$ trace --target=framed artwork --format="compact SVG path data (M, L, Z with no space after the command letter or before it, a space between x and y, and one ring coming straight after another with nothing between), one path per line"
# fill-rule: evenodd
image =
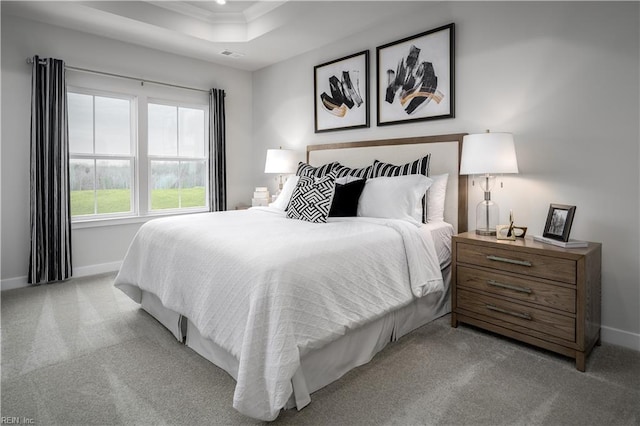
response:
M556 204L551 204L549 210L543 234L544 237L566 242L569 240L569 235L576 208L575 206Z
M447 25L381 46L377 47L377 122L378 126L425 120L454 118L454 23Z
M339 130L369 127L369 51L367 50L326 63L314 66L314 97L315 129L316 133Z

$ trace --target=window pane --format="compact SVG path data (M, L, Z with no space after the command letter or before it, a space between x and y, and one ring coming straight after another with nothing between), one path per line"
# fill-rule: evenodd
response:
M181 157L204 157L205 149L205 118L204 111L200 109L184 108L179 108L179 153Z
M151 202L151 209L155 210L179 208L179 163L176 161L151 161Z
M177 107L154 104L148 104L148 149L149 155L177 156Z
M93 214L95 213L94 168L94 160L84 160L70 159L69 166L71 209L72 216Z
M131 133L130 100L95 96L95 139L96 153L101 154L113 154L128 155L131 151Z
M93 96L74 93L68 93L67 97L68 107L69 148L70 152L75 153L89 154L93 153Z
M127 160L97 160L96 164L97 170L97 189L96 193L97 201L97 214L131 212L131 161Z
M204 161L188 161L180 163L180 174L181 184L180 199L182 208L193 207L206 207L206 198L205 191L206 187L205 183L206 175L206 165Z

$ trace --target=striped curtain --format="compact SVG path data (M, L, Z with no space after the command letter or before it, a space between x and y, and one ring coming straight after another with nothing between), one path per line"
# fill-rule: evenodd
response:
M225 94L224 90L218 89L210 89L209 109L210 113L209 128L209 154L210 183L209 187L210 211L224 211L227 207L226 182L226 151Z
M34 55L32 70L31 125L30 182L30 228L31 238L28 280L29 284L45 284L70 278L72 274L71 247L71 223L68 170L69 166L68 147L68 130L65 73L64 61L56 59L42 59Z

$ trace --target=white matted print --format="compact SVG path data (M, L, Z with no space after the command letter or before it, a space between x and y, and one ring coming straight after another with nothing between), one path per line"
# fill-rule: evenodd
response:
M454 23L378 47L377 52L377 125L396 124L412 121L454 118Z
M369 127L369 51L367 50L314 67L314 97L315 129L316 133L328 131Z

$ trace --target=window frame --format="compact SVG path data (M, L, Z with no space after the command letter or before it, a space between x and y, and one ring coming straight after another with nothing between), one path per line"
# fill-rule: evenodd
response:
M68 86L66 95L72 93L92 96L92 144L93 154L81 153L73 153L69 148L69 160L93 160L94 164L94 213L92 214L71 216L72 223L90 222L98 220L103 220L129 218L138 216L138 181L137 177L138 153L138 101L137 96L130 94L94 89L90 89L73 86ZM108 154L96 154L96 131L95 126L96 122L95 99L96 96L117 99L128 100L130 109L129 117L130 129L130 155ZM96 213L97 207L97 160L128 160L130 164L130 210L126 212L106 213Z
M130 212L102 213L87 215L76 215L71 217L73 228L80 228L117 225L144 222L156 217L205 212L210 211L211 201L209 195L211 183L209 129L209 106L206 102L179 100L180 96L147 96L144 92L96 89L84 86L68 85L67 92L93 96L93 154L73 154L69 149L69 159L93 160L95 168L97 160L131 160L131 208ZM168 157L148 155L148 108L151 103L178 107L197 109L204 111L204 157L173 157L179 161L204 161L205 178L205 206L200 206L155 210L151 210L151 160L170 158ZM110 154L95 154L95 96L130 100L131 155L127 156ZM97 198L94 194L94 212ZM94 168L94 180L98 172Z
M209 106L202 104L196 104L192 102L183 102L155 97L149 97L146 102L147 120L147 129L148 127L148 111L151 104L176 107L177 119L176 124L177 140L177 155L173 156L153 155L149 154L149 140L147 131L146 149L147 185L147 213L150 215L166 215L185 213L205 212L210 210L209 188L210 184L210 175L211 171L209 166L210 152L210 147L208 131L209 125ZM193 207L182 207L167 209L152 209L152 187L153 183L151 173L151 165L152 161L167 161L178 162L179 168L182 162L204 161L205 165L205 205ZM204 119L204 157L184 157L179 155L180 149L180 141L179 139L180 131L179 108L199 109L203 111ZM181 202L181 198L179 198L179 203Z

